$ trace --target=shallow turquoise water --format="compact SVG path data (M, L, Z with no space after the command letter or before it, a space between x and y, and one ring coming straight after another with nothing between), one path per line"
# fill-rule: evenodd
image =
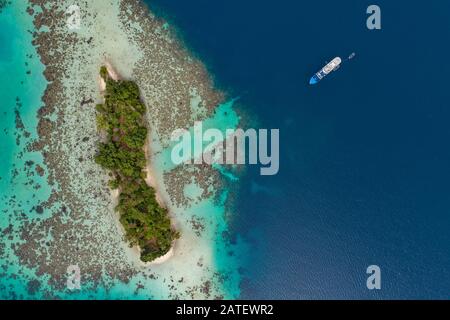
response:
M42 73L44 69L31 42L32 38L28 30L34 29L29 17L23 10L22 3L18 3L5 9L1 15L0 24L0 37L2 45L0 52L0 85L2 89L0 93L0 110L1 114L0 123L1 133L0 146L2 151L0 173L0 188L2 197L11 191L15 193L26 192L24 188L18 188L10 183L11 173L11 168L15 165L19 167L18 159L24 161L31 160L40 163L42 159L39 154L26 153L26 158L20 159L19 154L24 148L26 143L36 138L36 129L37 123L36 112L42 106L41 98L46 86L46 81ZM31 134L27 140L22 133L18 145L16 140L18 132L15 127L15 109L19 112L24 125L24 130ZM23 175L19 175L17 180L24 179Z
M44 69L31 42L32 38L28 30L33 30L33 26L29 17L24 10L24 2L20 2L8 7L0 14L0 40L2 44L0 51L0 123L0 151L1 162L0 171L0 229L10 226L16 231L21 224L20 215L25 214L29 220L39 217L45 217L46 212L38 213L33 208L40 202L47 199L50 194L50 189L46 182L46 176L41 177L35 173L35 166L39 164L43 167L41 154L25 151L26 144L36 138L36 130L37 122L36 113L41 105L40 99L46 85L46 81L42 74ZM12 232L12 238L2 237L3 254L0 261L1 266L6 266L5 274L0 277L0 287L10 289L14 297L26 297L26 278L33 277L33 272L19 265L9 246L18 241L17 232ZM16 114L20 116L23 127L16 128ZM9 292L1 290L1 294L11 299ZM18 275L17 279L11 275ZM35 189L39 185L40 189Z
M226 130L229 129L237 128L240 118L233 108L236 99L232 99L217 106L216 111L211 117L204 120L201 123L203 133L211 127L220 131L225 138L226 134ZM175 145L179 143L179 141L172 141L166 149L162 150L163 155L156 158L158 170L171 171L176 165L172 160L172 151ZM195 135L193 126L188 131L190 135L191 147L192 154L190 158L194 159L200 156L202 149L204 152L210 143L203 141L202 147L203 149L196 148L194 145L194 137Z
M43 73L44 67L40 62L37 54L31 43L32 37L29 31L34 30L31 18L25 11L27 1L19 1L5 9L0 16L0 69L0 146L1 150L0 183L0 229L12 226L11 238L3 237L0 243L0 265L3 269L0 274L0 298L44 298L42 291L49 289L47 284L48 276L37 277L34 271L20 264L12 248L14 244L20 242L19 231L24 222L45 218L52 214L50 211L37 212L36 206L49 198L51 189L46 180L46 174L42 177L35 173L36 164L44 167L41 153L26 151L27 144L37 138L37 112L42 105L41 98L47 85ZM247 249L240 238L234 240L234 244L230 246L230 239L223 236L227 233L229 221L225 219L227 209L225 204L228 196L227 190L222 190L220 200L208 199L195 204L182 214L187 217L194 215L213 220L219 229L209 228L207 236L210 242L217 271L222 275L224 280L222 285L225 298L234 298L240 295L240 278L239 267ZM71 292L53 292L58 296L69 299L133 299L164 298L168 296L168 289L147 283L145 291L134 292L138 282L146 282L141 275L137 275L127 284L117 281L107 290L102 287L91 289L93 284L83 283L83 290ZM204 128L215 127L225 130L237 126L239 118L233 110L234 99L219 106L215 115L204 121ZM155 167L159 174L174 168L170 161L170 148L165 148L155 160ZM42 286L34 295L30 296L27 288L29 280L38 279ZM239 179L223 168L215 167L226 177L235 181ZM195 197L196 186L186 187L186 193ZM24 127L16 129L16 119L19 115Z

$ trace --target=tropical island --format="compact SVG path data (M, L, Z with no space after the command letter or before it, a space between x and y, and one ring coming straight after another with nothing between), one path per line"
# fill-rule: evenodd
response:
M144 147L147 141L148 130L145 124L146 107L140 100L139 88L133 81L115 80L110 77L107 69L104 65L99 72L106 85L104 104L96 105L97 115L97 128L106 134L106 141L100 143L98 153L94 161L109 171L112 178L109 182L110 189L119 189L118 204L115 209L120 213L120 221L125 231L126 238L131 246L138 246L140 250L140 259L144 262L149 262L168 253L175 239L179 238L179 233L172 228L167 209L159 204L156 198L155 189L146 183L144 170L148 164Z

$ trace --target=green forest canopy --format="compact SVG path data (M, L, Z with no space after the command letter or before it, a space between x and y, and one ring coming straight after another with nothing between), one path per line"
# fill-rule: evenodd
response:
M109 186L114 189L119 189L119 202L116 209L120 214L120 221L125 229L126 237L131 246L138 245L141 249L141 260L145 262L153 260L167 253L170 249L174 240L180 236L172 227L167 209L159 205L156 199L155 190L146 184L144 170L147 161L144 150L148 132L145 121L146 106L140 101L139 88L133 81L115 81L108 76L107 68L103 66L100 70L100 74L106 83L105 103L97 105L97 125L99 129L107 133L107 142L99 144L99 151L94 160L104 168L110 170L114 178L109 182Z

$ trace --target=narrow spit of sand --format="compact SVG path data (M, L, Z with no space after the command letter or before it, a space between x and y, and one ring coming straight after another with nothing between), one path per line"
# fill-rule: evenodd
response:
M140 258L141 250L139 246L133 246L131 250L134 260L141 266L149 266L154 265L161 264L167 261L174 255L174 251L175 243L174 243L169 251L164 255L155 259L155 260L148 262L143 262ZM155 174L153 172L149 161L147 161L147 165L145 169L146 173L146 178L145 180L147 184L155 189L155 196L157 201L160 206L165 206L159 189ZM116 72L110 63L111 62L105 61L104 64L107 68L108 74L112 79L116 81L121 79L117 72ZM120 191L116 189L117 190L112 190L111 195L114 206L118 205ZM100 91L103 92L106 90L106 84L103 78L99 75L98 79L99 83ZM149 159L149 148L147 143L144 148L146 159ZM126 232L125 231L119 220L119 218L117 215L117 224L122 232Z

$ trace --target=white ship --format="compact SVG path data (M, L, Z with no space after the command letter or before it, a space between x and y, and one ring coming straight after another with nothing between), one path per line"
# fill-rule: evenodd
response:
M340 57L335 57L332 61L326 64L321 70L311 77L310 82L308 82L312 85L317 83L327 75L331 72L337 69L340 65L342 61Z

